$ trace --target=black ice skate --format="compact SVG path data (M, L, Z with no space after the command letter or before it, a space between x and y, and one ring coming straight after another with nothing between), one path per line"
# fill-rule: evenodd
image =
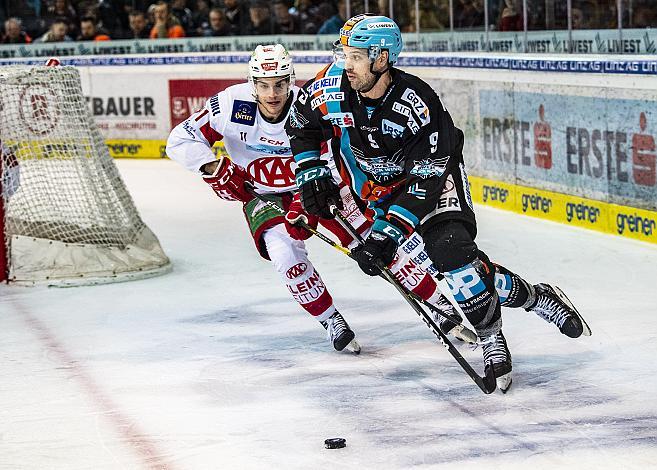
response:
M587 324L568 298L558 287L540 283L534 286L536 293L536 301L534 305L525 310L532 311L545 320L556 325L563 334L572 338L576 338L582 335L591 336L591 331Z
M497 333L485 338L481 338L483 351L484 363L486 367L493 367L494 374L497 380L498 387L504 394L511 385L512 379L511 380L512 362L511 355L501 330Z
M360 352L360 347L355 340L355 335L345 320L340 313L336 311L327 321L319 321L327 331L329 341L331 341L336 351L341 351L349 345L352 351L357 354Z

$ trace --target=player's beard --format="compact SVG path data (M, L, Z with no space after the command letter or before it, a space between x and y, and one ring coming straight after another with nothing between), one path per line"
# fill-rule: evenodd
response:
M362 77L357 76L354 80L350 80L351 88L358 92L367 92L375 85L377 77L375 75L370 73L368 76Z

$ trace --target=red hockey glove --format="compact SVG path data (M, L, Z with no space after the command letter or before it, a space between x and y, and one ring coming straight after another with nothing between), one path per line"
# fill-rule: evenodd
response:
M245 189L244 182L250 180L249 176L243 168L234 164L227 156L222 155L216 169L212 175L203 175L203 180L213 189L217 196L223 199L233 201L240 201L247 204L254 197Z
M303 209L300 199L300 194L296 193L287 210L285 217L285 225L287 230L291 237L297 240L305 240L311 237L312 233L308 230L297 224L297 222L302 221L309 225L313 228L317 228L318 222L319 221L318 217L307 214Z

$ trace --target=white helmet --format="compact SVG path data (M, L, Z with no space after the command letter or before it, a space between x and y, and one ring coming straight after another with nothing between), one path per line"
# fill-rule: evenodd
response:
M274 45L258 45L254 51L249 61L249 78L252 82L253 79L271 77L282 77L289 76L292 84L294 80L294 71L291 57L285 47L279 43Z

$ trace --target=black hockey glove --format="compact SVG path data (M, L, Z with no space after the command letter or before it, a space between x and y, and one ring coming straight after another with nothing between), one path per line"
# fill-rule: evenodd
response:
M307 168L301 168L297 169L296 178L296 182L299 189L302 206L308 214L315 215L325 219L333 219L334 217L329 208L333 205L339 209L343 209L343 205L338 186L332 179L330 169L324 165Z
M360 268L364 273L373 276L378 276L381 272L380 266L388 266L393 260L398 247L397 242L385 234L372 231L363 244L358 246L351 251L353 258L357 261Z

